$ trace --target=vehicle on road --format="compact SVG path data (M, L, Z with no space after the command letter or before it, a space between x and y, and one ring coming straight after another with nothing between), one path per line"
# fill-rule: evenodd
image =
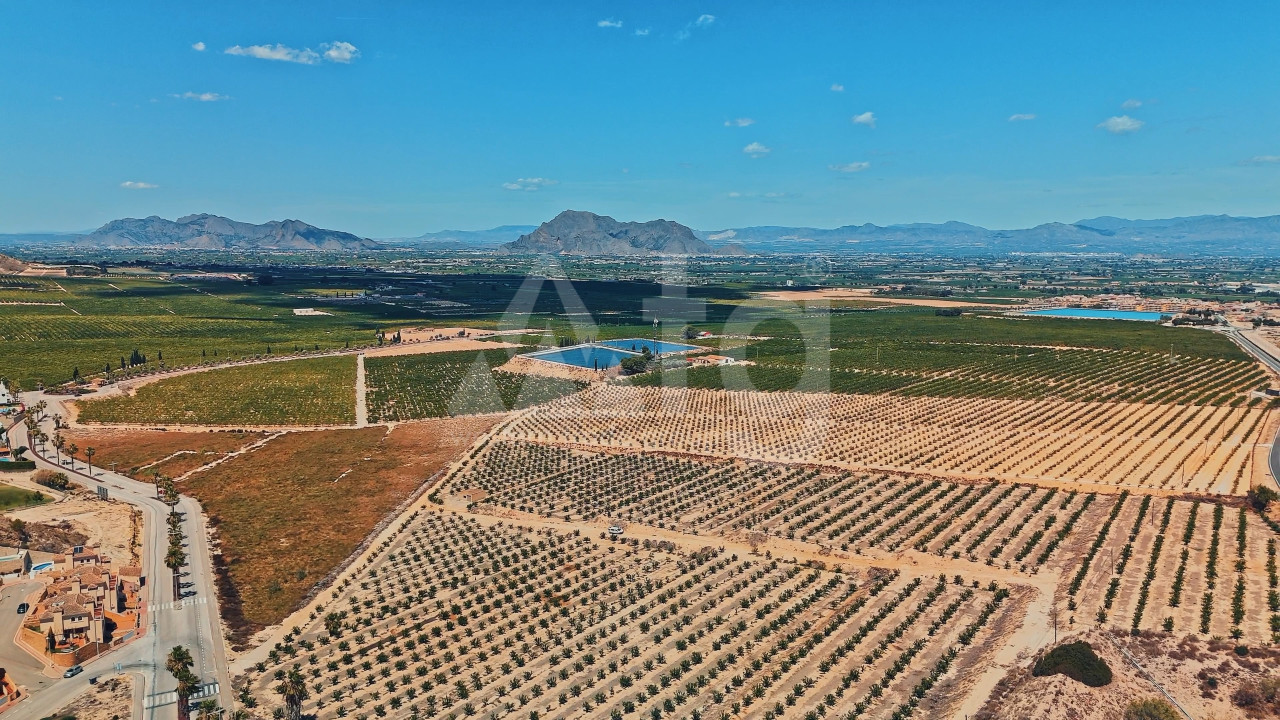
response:
M81 673L83 669L81 665L73 665L66 670L63 675L63 678L71 678Z
M23 615L27 613L29 609L29 603L24 602L17 605L17 614Z

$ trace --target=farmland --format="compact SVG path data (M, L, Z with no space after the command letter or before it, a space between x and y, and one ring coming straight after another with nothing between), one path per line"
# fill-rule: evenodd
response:
M368 358L366 362L369 414L372 421L398 421L433 417L498 412L529 407L581 390L585 383L493 370L511 358L506 350L489 350L482 352L455 352Z
M221 548L223 609L238 644L261 628L279 622L397 506L416 491L422 481L450 461L491 425L492 419L470 418L399 425L393 431L383 427L286 433L270 440L259 448L195 474L180 483L181 490L198 498L208 514Z
M250 687L267 697L276 674L295 667L315 689L304 710L326 718L370 711L380 716L526 714L591 717L750 714L802 716L840 706L854 716L879 717L931 707L930 689L960 658L973 661L1010 603L1007 590L958 578L914 576L882 568L844 574L705 547L691 550L604 542L577 533L524 529L427 511L412 516L376 553L323 597L308 623L290 632L249 677Z
M807 352L793 342L771 341L724 352L755 364L747 367L710 367L663 373L650 373L630 381L635 385L744 390L826 392L853 394L886 392L906 396L1225 405L1246 402L1248 391L1267 385L1267 374L1252 360L1211 357L1172 358L1167 354L1132 351L953 343L940 345L896 342L833 347L829 353Z
M1093 485L1241 494L1260 480L1265 470L1265 442L1276 433L1277 411L1255 404L1212 406L1009 400L790 393L762 393L640 388L606 385L541 406L504 428L504 438L637 452L650 450L712 457L813 464L849 469L925 473L959 478L1038 482L1071 482Z
M1191 632L1269 642L1280 629L1280 602L1272 595L1276 546L1274 535L1258 515L1242 507L1210 501L1037 487L1013 483L928 481L881 475L824 472L813 468L724 461L703 462L657 454L616 454L565 449L538 444L494 441L444 491L484 490L486 505L576 522L606 518L614 522L660 528L702 537L739 539L758 534L876 560L905 551L956 561L957 568L973 563L1031 575L1047 572L1062 576L1072 624L1141 630Z
M89 423L254 426L301 425L349 425L355 422L355 395L356 363L353 357L340 356L253 364L181 375L142 385L134 394L81 402L78 420Z

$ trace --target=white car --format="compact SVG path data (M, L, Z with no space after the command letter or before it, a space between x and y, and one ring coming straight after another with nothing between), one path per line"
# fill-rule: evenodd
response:
M619 526L613 525L607 528L608 534L614 537L622 536L623 532L623 528Z

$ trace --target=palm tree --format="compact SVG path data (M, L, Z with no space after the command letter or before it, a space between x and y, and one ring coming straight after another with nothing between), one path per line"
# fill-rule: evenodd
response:
M200 713L202 720L211 720L218 717L222 713L222 708L218 705L217 700L213 698L209 698L201 701L198 705L197 708Z
M53 438L53 443L57 453L58 465L61 466L61 452L66 446L66 439L60 432L56 432Z
M75 468L75 458L79 451L79 447L76 443L72 443L66 448L72 460L71 464L71 468L74 472Z
M174 647L167 656L165 666L178 682L177 691L179 720L189 720L190 714L189 701L190 697L198 687L199 682L190 669L193 665L193 659L189 651L184 647L179 645Z
M180 595L179 576L179 569L186 564L186 554L181 545L181 539L179 538L171 542L165 558L165 565L171 569L173 580L173 592L175 600L179 599Z
M91 478L93 476L92 463L92 458L95 453L96 455L96 449L91 446L85 448L85 453L87 457L88 470Z
M199 679L188 670L177 676L178 685L177 683L176 693L178 700L178 712L179 720L190 720L190 698L199 688L200 684Z
M287 720L301 720L301 711L302 703L308 695L308 692L303 675L295 668L289 670L286 676L276 688L276 692L282 696L284 700Z

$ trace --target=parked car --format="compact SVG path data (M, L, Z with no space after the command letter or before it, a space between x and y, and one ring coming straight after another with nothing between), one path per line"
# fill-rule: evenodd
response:
M29 609L29 603L24 602L17 605L17 614L26 614Z
M78 665L73 665L66 670L63 675L64 678L71 678L81 673L83 670L82 666Z

